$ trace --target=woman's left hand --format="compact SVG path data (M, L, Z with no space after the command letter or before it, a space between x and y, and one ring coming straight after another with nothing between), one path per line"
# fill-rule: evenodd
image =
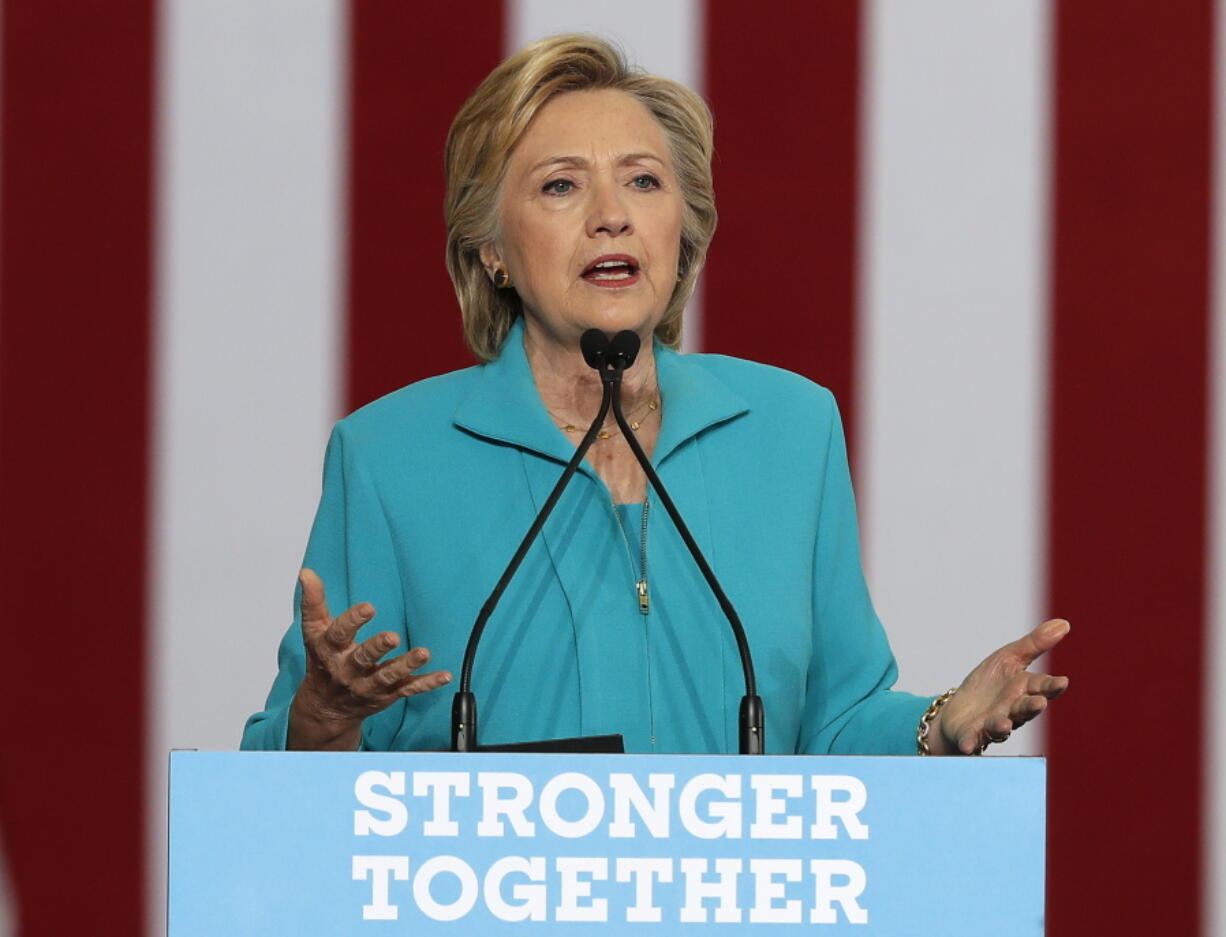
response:
M929 748L933 755L975 754L991 742L1001 742L1008 738L1012 731L1042 713L1050 700L1065 692L1069 682L1067 677L1032 673L1026 669L1036 658L1055 647L1070 630L1069 622L1055 618L1044 623L1025 636L993 652L965 678L954 695L940 709L929 731Z

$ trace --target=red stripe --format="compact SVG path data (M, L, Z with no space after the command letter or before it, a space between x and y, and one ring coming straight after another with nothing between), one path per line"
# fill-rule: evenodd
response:
M144 928L145 590L150 282L151 141L154 14L152 0L92 4L73 0L7 0L2 12L0 151L0 590L4 603L4 717L0 811L25 937L86 933L141 934Z
M458 306L443 263L445 245L443 152L446 133L461 104L503 55L502 3L488 3L462 13L445 4L402 3L397 0L371 0L351 3L347 402L353 408L414 380L474 363L464 346Z
M1101 0L1055 5L1056 66L1049 574L1050 608L1078 627L1056 655L1055 668L1073 675L1073 689L1050 718L1050 936L1196 934L1200 928L1199 832L1202 828L1203 654L1205 643L1207 376L1213 4L1208 0L1176 4Z
M858 132L861 3L831 0L800 4L778 0L755 3L751 17L740 4L710 3L707 8L706 87L716 119L715 181L720 221L705 275L702 348L770 363L807 375L833 389L851 426L854 390Z

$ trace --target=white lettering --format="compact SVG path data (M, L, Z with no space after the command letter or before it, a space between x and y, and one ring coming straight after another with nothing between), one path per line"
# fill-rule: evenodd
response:
M355 855L352 860L352 876L354 881L361 881L369 878L372 883L372 902L363 906L363 920L398 920L398 907L389 903L389 882L392 877L398 880L407 880L409 873L409 860L407 856Z
M559 903L556 909L556 921L568 921L607 922L607 899L591 899L591 881L596 880L605 881L608 876L608 864L606 858L572 857L559 857L554 861L560 876L560 892ZM580 899L590 899L590 903L580 904ZM587 879L580 879L581 875L591 876Z
M786 797L799 798L804 790L801 775L754 774L750 782L756 793L755 820L750 827L750 837L757 839L802 839L802 819L798 816L787 816ZM787 818L781 823L774 820L782 814ZM784 797L773 796L780 791Z
M501 837L505 835L503 823L498 819L500 814L505 814L518 837L531 837L535 835L535 824L525 818L525 810L533 800L533 787L528 778L521 774L508 772L478 772L477 783L482 788L483 800L482 818L477 825L477 835L484 837ZM509 799L499 798L499 791L509 788L513 793Z
M860 906L856 900L866 887L866 874L859 864L850 860L831 860L811 859L810 869L815 879L815 903L809 914L809 923L837 923L837 913L832 904L837 901L841 906L848 921L854 924L867 924L868 912ZM846 884L835 886L832 881L836 875L847 879Z
M426 860L419 868L413 881L413 896L420 910L430 918L440 921L454 921L469 913L475 904L478 894L478 885L475 873L468 864L456 856L438 855ZM460 883L460 894L452 904L443 904L435 900L431 890L433 879L440 874L452 874Z
M739 923L743 917L736 903L737 897L736 890L737 880L742 868L742 859L721 858L714 860L717 881L708 883L703 881L708 865L708 860L703 858L682 858L680 862L685 881L685 903L680 912L680 921L686 923L705 923L707 919L707 910L703 903L703 899L714 898L719 901L714 920L718 923Z
M552 777L544 786L540 795L539 810L542 821L551 832L565 838L580 838L593 832L604 816L605 802L602 790L590 777L576 772L567 772ZM586 810L579 819L572 821L565 820L558 811L558 800L565 791L576 790L587 800Z
M470 790L470 780L468 772L415 772L413 782L413 796L422 797L433 793L432 817L423 824L422 834L426 836L459 836L459 824L450 818L451 796L453 792L459 797L468 797Z
M725 802L715 801L709 805L709 814L716 820L710 821L698 817L697 802L700 795L707 791L717 791L729 798L739 798L741 794L741 779L739 775L721 775L705 773L694 777L682 788L678 809L682 824L691 835L704 839L727 838L741 838L742 812L739 800Z
M776 877L781 876L789 882L799 882L802 877L802 859L750 859L750 870L754 877L754 904L750 911L750 923L802 923L801 901L786 899L781 907L775 902L786 898L786 885Z
M509 922L530 921L544 921L546 917L546 888L544 884L514 884L511 889L515 903L510 903L503 898L502 885L504 878L511 874L525 874L530 882L543 883L546 876L546 865L544 857L530 857L508 856L494 862L487 871L484 881L484 897L486 905L494 916L500 920Z
M398 835L406 828L408 821L408 811L402 800L375 792L377 787L383 787L392 794L404 796L405 790L405 773L399 770L389 773L374 770L364 772L356 779L354 792L358 802L364 806L387 814L386 818L377 818L368 810L354 810L354 835L374 834L387 837Z
M839 833L831 820L837 816L851 839L868 839L870 829L858 819L857 813L865 807L867 800L867 791L862 781L852 776L830 775L813 775L810 783L816 794L816 822L811 826L810 835L812 839L836 839ZM834 800L835 791L847 794L845 799Z
M667 884L673 881L672 860L668 858L656 857L623 857L616 860L616 880L623 883L633 881L635 897L634 904L626 908L626 920L630 922L660 922L662 918L661 909L654 904L654 879Z
M634 838L637 834L637 826L630 818L630 810L632 806L651 836L657 838L668 838L670 834L669 809L669 794L676 782L673 774L649 774L648 785L652 791L652 800L648 801L647 796L633 775L624 773L614 773L609 775L609 784L613 793L613 819L609 828L609 837L614 838Z

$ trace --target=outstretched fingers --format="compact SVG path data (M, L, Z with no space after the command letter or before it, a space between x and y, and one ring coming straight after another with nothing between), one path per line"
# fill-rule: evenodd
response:
M313 570L305 568L299 572L301 620L304 632L309 634L327 627L331 622L332 618L327 604L323 582Z
M1055 676L1043 674L1033 674L1028 682L1027 692L1034 695L1039 695L1048 699L1053 699L1059 696L1067 690L1070 680L1064 676Z
M377 666L381 658L399 645L399 638L394 632L384 631L368 639L356 647L350 657L350 662L357 671L362 672L370 671Z
M387 654L400 646L402 638L392 631L382 631L357 642L358 631L372 621L377 611L369 602L360 602L333 619L327 603L322 579L308 568L299 573L302 633L306 658L306 671L294 699L295 715L291 716L291 735L296 727L301 731L293 736L296 747L332 746L339 738L348 748L362 720L393 705L397 699L439 688L452 680L449 672L417 673L430 659L429 651L421 647L385 660Z
M1024 669L1038 657L1054 648L1069 632L1071 627L1068 621L1061 619L1053 619L1043 623L1021 638L1005 646L1005 650L1019 659Z
M1042 695L1029 695L1021 697L1013 703L1010 709L1010 717L1015 728L1037 717L1046 709L1048 702L1047 697Z
M965 755L982 751L989 743L1004 741L1017 728L1044 712L1050 701L1065 692L1069 685L1068 677L1030 672L1027 668L1036 658L1054 648L1070 631L1069 623L1062 619L1053 619L1042 624L1023 637L1002 647L991 654L969 674L959 687L957 696L950 700L938 717L944 751L955 749Z
M343 614L333 620L324 633L324 640L333 648L338 651L342 651L346 649L352 644L359 629L374 617L376 609L369 603L359 603L346 610Z
M1041 714L1046 708L1049 701L1058 697L1068 688L1069 682L1068 677L1039 674L1028 674L1022 693L1011 702L1010 713L1017 726Z
M375 697L390 697L409 696L445 685L451 678L450 673L443 671L421 674L416 672L430 661L430 652L425 648L417 647L403 654L384 662L355 684L354 690Z
M956 746L962 755L971 755L981 752L991 743L998 743L1006 741L1017 726L1021 723L1007 715L999 714L986 717L976 728L969 728L957 735Z
M396 696L407 697L437 689L450 683L452 678L450 673L445 671L435 671L424 674L417 674L400 684L396 689Z
M956 741L956 746L959 752L963 755L973 755L983 747L982 732L967 732L960 733Z

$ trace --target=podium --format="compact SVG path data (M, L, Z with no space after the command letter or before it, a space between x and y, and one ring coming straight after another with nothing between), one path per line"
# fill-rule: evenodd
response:
M824 934L1037 937L1043 933L1046 763L1040 758L982 758L396 753L220 753L177 751L170 760L168 937L425 935Z

